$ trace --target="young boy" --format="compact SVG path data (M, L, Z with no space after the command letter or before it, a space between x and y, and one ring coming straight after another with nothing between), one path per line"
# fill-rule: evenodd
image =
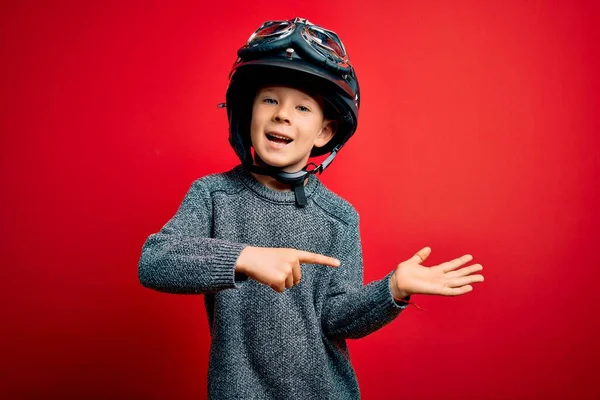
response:
M349 358L346 339L366 336L392 321L407 305L411 294L459 295L473 290L471 284L483 281L478 264L458 269L472 259L469 255L429 268L420 265L431 251L426 247L382 278L363 287L363 271L358 214L350 204L326 188L316 177L316 172L322 172L356 129L359 104L359 88L354 70L337 35L304 19L297 18L289 21L269 21L262 25L238 52L239 57L233 68L227 93L227 104L231 144L243 163L226 173L206 176L194 182L176 214L159 232L150 236L144 245L139 265L139 277L143 286L169 293L204 294L212 340L208 376L208 394L210 399L356 399L360 398L357 380ZM310 156L330 154L321 165L307 164Z

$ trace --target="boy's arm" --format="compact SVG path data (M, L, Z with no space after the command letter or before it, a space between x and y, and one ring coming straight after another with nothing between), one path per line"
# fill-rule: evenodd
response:
M174 217L157 233L150 235L143 246L138 269L139 280L143 286L163 292L186 294L195 294L212 292L236 287L235 264L241 252L247 246L244 244L210 238L212 213L210 196L201 179L192 185Z
M363 287L363 271L362 248L359 234L358 217L348 228L347 235L338 258L341 260L341 266L333 271L330 283L328 296L323 309L322 320L322 326L326 335L331 337L346 338L358 338L363 337L379 329L396 318L407 305L407 303L396 302L390 292L390 282L391 272L381 280L374 281Z

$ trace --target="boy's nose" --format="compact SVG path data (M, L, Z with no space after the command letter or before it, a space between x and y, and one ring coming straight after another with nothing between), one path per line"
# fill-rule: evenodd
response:
M287 111L284 107L280 107L274 112L273 117L273 121L277 122L290 123L289 115Z

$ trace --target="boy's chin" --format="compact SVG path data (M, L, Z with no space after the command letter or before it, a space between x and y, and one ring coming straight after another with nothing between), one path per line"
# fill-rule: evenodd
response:
M284 162L280 162L269 160L269 162L265 162L264 160L260 160L259 162L255 162L256 165L264 167L269 167L281 169L282 171L291 173L299 171L306 166L306 163L302 164L303 163L296 163L292 164Z
M271 167L280 169L286 172L297 172L303 168L308 164L305 162L291 162L288 160L279 160L275 158L271 157L260 157L257 153L255 156L255 165L262 167Z

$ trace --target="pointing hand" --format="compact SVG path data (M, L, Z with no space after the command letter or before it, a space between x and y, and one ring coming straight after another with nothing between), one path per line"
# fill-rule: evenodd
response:
M332 267L339 267L340 261L334 258L310 252L287 248L274 248L254 247L248 246L242 251L236 263L236 272L240 272L257 281L269 286L278 292L283 292L286 288L290 288L300 282L301 278L301 270L300 265L304 263L315 264L320 264Z

